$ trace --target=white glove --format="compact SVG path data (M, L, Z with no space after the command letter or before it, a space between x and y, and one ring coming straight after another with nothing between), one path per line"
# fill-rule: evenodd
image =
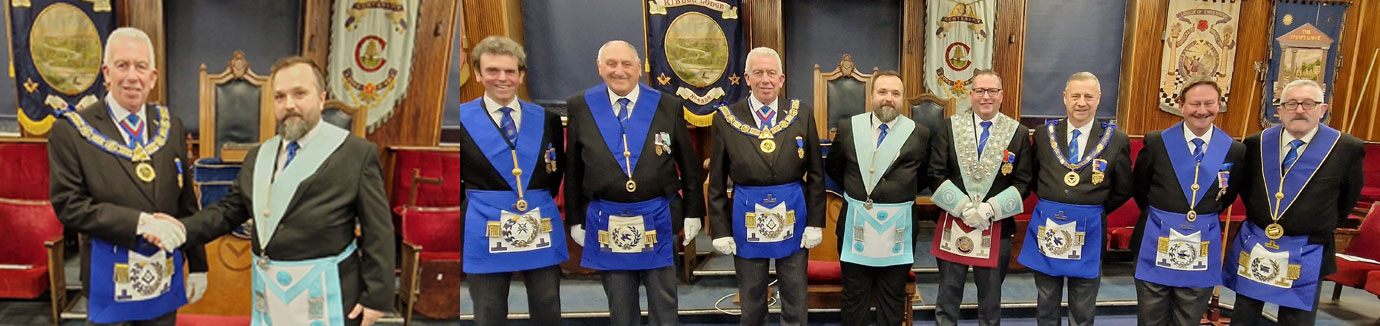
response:
M990 221L995 215L995 210L992 204L987 202L984 202L977 205L977 213L979 218Z
M814 248L822 242L822 229L818 227L806 227L804 231L804 235L802 241L802 248L809 249Z
M972 218L977 215L976 206L971 202L967 202L962 206L961 212L956 217L963 219L965 223L969 223Z
M735 240L731 237L720 237L712 240L713 246L721 253L728 255L736 255L736 244Z
M990 221L982 217L980 212L980 208L976 209L971 209L967 210L968 214L964 216L963 221L965 224L978 230L986 230L990 225Z
M700 218L688 218L684 220L684 226L683 230L684 234L684 239L682 245L687 245L698 235L702 228L702 223Z
M582 226L582 224L577 224L572 226L570 232L571 236L576 243L577 244L582 247L584 246L585 238L585 231Z
M207 272L195 272L188 274L185 285L188 299L188 304L194 303L200 300L206 292L208 285Z
M955 211L949 212L951 216L959 218L964 218L967 214L967 210L975 208L974 204L969 197L964 196L962 200L954 207Z
M136 234L145 236L145 239L159 246L164 250L171 251L181 246L185 241L185 228L180 222L170 216L160 213L156 216L145 213L141 213L136 231Z

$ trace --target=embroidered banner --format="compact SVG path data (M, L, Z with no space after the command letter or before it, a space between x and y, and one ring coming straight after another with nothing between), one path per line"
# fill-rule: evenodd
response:
M1276 1L1274 5L1273 44L1268 68L1261 119L1262 129L1280 123L1275 115L1282 96L1283 87L1294 80L1305 79L1313 80L1322 86L1326 99L1330 99L1332 81L1336 78L1336 61L1343 23L1348 3Z
M1235 60L1236 44L1241 1L1171 0L1166 20L1167 24L1163 40L1159 92L1160 110L1176 115L1181 115L1180 109L1175 102L1180 86L1193 76L1212 75L1222 88L1220 111L1225 112L1227 107L1226 101L1231 88L1231 69Z
M710 125L717 106L731 104L743 99L748 92L743 74L747 50L740 13L740 0L653 0L644 2L643 10L645 17L647 71L650 85L657 90L676 95L684 100L685 118L691 124L702 127Z
M928 91L944 99L955 101L959 106L960 111L968 108L971 104L964 100L968 93L967 88L976 69L992 69L994 46L992 39L995 29L995 16L998 3L994 0L940 0L931 2L928 7L926 17L926 57L924 61L925 86Z
M331 28L332 32L329 66L326 72L330 94L352 106L367 107L367 128L370 132L390 119L394 107L406 94L410 79L418 11L418 0L336 0Z
M20 113L17 118L25 132L38 135L46 134L55 120L54 109L79 109L99 101L106 91L103 77L100 73L105 39L116 26L113 3L107 0L93 1L61 0L20 0L11 2L10 10L14 75L18 90Z

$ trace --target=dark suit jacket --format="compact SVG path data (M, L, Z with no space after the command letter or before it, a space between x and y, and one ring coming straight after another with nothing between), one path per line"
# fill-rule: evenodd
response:
M712 129L713 139L707 193L712 238L732 237L732 202L727 196L730 180L736 184L755 186L768 186L804 181L804 197L807 202L807 226L823 228L825 204L823 164L818 135L815 129L813 112L808 105L801 102L795 122L774 136L777 147L772 153L761 153L757 137L745 134L729 125L722 114L717 114ZM730 110L737 117L755 128L754 116L748 107L748 98L730 106ZM780 98L775 116L778 124L787 116L792 102L785 98ZM795 137L801 137L805 146L803 159L798 156Z
M470 135L468 128L500 128L490 119L490 123L479 126L467 126L461 121L459 133L460 157L463 158L461 166L461 182L464 190L492 190L515 191L502 176L512 171L498 171L489 161ZM558 193L564 171L565 153L563 128L560 115L547 110L543 118L545 122L543 136L540 148L544 151L550 144L555 150L557 167L554 172L547 172L544 155L538 154L538 168L533 171L522 171L531 174L531 179L522 186L528 189L546 189L554 199ZM462 197L462 206L468 206L463 192L458 195ZM524 119L524 125L517 126L520 130L527 127L526 122L535 120Z
M634 179L638 186L635 192L626 192L625 185L627 180L626 167L620 164L606 144L584 96L584 91L568 99L568 131L567 149L571 154L568 158L568 170L566 184L566 220L569 225L583 224L586 218L585 214L590 200L599 199L625 203L638 202L661 197L672 197L671 209L673 230L678 234L683 227L683 218L701 218L705 214L700 157L696 152L684 120L682 101L674 95L662 93L647 135L629 135L629 142L634 141L633 137L641 137L646 139L636 166L632 166ZM669 154L657 155L654 134L664 132L670 134L673 148ZM649 98L639 96L639 101Z
M992 184L987 193L982 195L984 199L998 194L1010 187L1015 187L1022 197L1028 196L1033 179L1033 163L1036 158L1032 156L1031 146L1028 128L1018 124L1009 143L1003 148L984 148L984 155L1002 155L1002 149L1015 153L1016 161L1010 174L994 173ZM976 144L955 144L951 116L938 124L939 128L932 139L933 152L928 163L929 164L932 187L936 189L946 181L950 181L961 190L966 191L958 159L958 149L975 148ZM1001 237L1010 239L1016 232L1014 218L1007 218L1001 221L1003 230ZM964 112L958 114L971 114Z
M1141 211L1137 224L1133 232L1131 244L1132 252L1138 253L1149 212L1146 207L1152 206L1165 211L1177 213L1188 213L1189 206L1165 146L1162 130L1149 132L1144 138L1144 145L1137 157L1134 167L1134 198ZM1245 164L1246 148L1241 142L1233 140L1223 163L1232 163L1227 191L1219 197L1217 195L1221 189L1213 176L1210 183L1202 190L1205 194L1193 209L1200 214L1225 212L1235 200L1240 187L1248 178ZM1174 134L1175 139L1181 137ZM1193 162L1180 162L1184 164Z
M1039 198L1069 204L1092 205L1102 205L1104 209L1104 223L1106 214L1118 208L1132 197L1132 163L1129 156L1129 137L1119 130L1115 131L1099 158L1109 161L1104 181L1100 184L1095 185L1090 181L1093 171L1092 162L1078 170L1080 181L1075 187L1068 187L1064 182L1064 175L1071 170L1059 163L1051 147L1047 128L1043 124L1035 129L1033 140L1033 152L1036 158L1033 163L1036 179L1034 191ZM1099 122L1094 121L1086 143L1080 151L1085 156L1090 154L1106 131ZM1070 124L1065 120L1061 120L1056 127L1057 149L1067 155L1068 130Z
M303 180L297 188L271 240L260 250L262 240L256 231L253 235L253 252L257 255L267 254L270 259L285 261L307 260L337 255L353 241L358 241L356 253L339 264L343 304L347 313L358 303L375 310L391 311L396 294L394 272L395 251L393 226L382 179L377 145L358 137L349 136L312 175ZM260 215L253 210L253 196L263 196L252 192L255 170L253 164L259 155L278 155L278 149L258 146L245 157L246 164L224 198L184 221L189 243L206 242L228 232L245 221ZM356 225L360 230L360 237L355 235Z
M876 203L898 203L909 202L913 204L916 196L921 190L927 187L927 175L926 171L930 157L931 131L917 122L914 129L907 135L888 134L888 137L906 136L899 154L886 171L880 171L882 175L869 197ZM854 145L854 137L862 137L871 138L871 130L853 131L851 118L838 120L830 155L826 159L825 170L829 177L840 182L846 195L856 200L865 201L868 197L857 157L857 149ZM848 202L844 201L839 212L836 233L840 243L844 240L845 226L850 225L847 220ZM912 212L913 225L918 222L919 215ZM890 158L877 157L876 160L890 160ZM911 227L912 235L917 228ZM868 113L863 113L867 118L871 119Z
M1332 151L1288 209L1284 211L1278 222L1283 228L1286 236L1307 235L1311 244L1322 244L1325 248L1320 277L1336 273L1334 234L1338 221L1347 218L1359 199L1364 180L1363 163L1365 153L1364 142L1351 135L1342 133ZM1246 175L1250 176L1244 188L1240 189L1246 212L1246 219L1263 228L1272 223L1268 200L1273 200L1273 194L1267 194L1263 177L1263 164L1279 164L1278 158L1261 158L1262 133L1258 133L1247 137L1244 141L1246 148ZM1312 143L1305 151L1313 150Z
M70 122L60 118L54 122L49 138L48 152L50 163L50 199L57 217L68 230L74 230L88 236L81 244L83 249L81 274L84 291L89 291L89 267L90 237L95 237L122 247L134 248L141 238L136 234L139 213L166 213L176 216L188 216L195 212L198 206L190 168L192 164L186 151L186 132L180 119L169 112L170 129L165 145L151 156L151 163L155 171L155 180L147 183L138 179L134 171L135 164L128 159L119 157L89 143ZM116 141L124 143L122 133L103 100L78 113L94 130ZM208 270L203 247L200 243L183 246L188 267L193 272L204 272ZM151 137L160 127L153 114L154 106L146 105L145 137ZM177 176L182 171L181 185ZM176 160L180 160L182 167L176 165Z

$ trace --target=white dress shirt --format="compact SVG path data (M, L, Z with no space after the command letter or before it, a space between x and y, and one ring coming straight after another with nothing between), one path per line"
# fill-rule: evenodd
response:
M1195 150L1196 145L1191 141L1196 138L1201 138L1203 142L1203 147L1202 152L1206 153L1208 146L1211 142L1211 138L1214 130L1210 129L1202 136L1195 135L1187 126L1183 126L1183 133L1190 155L1192 155Z
M512 108L511 116L513 120L515 128L520 129L522 118L522 111L520 103L515 96L508 104L501 104L497 102L492 98L486 94L483 97L486 108L495 124L501 127L503 114L500 110L503 107L508 107Z
M293 160L297 161L296 155L301 155L304 150L309 146L311 141L321 128L322 124L325 124L324 120L319 119L316 125L299 139L296 141L299 147L295 155ZM285 139L280 139L280 143L274 175L274 181L284 168L287 160L287 145L292 142L284 138Z
M1078 145L1077 151L1079 155L1078 162L1089 155L1083 150L1086 148L1096 148L1094 147L1087 147L1090 135L1091 127L1097 121L1093 119L1083 126L1075 127L1069 122L1070 127L1067 131L1066 135L1070 142L1066 144L1066 148L1074 140L1073 135L1073 130L1078 130L1081 134L1077 137Z
M106 94L105 101L112 114L112 119L116 126L120 131L120 135L123 139L125 144L130 144L130 135L127 134L124 128L120 124L131 114L136 115L145 126L140 132L141 138L146 142L151 140L146 136L150 134L147 127L149 124L146 118L146 110L139 108L137 112L133 113L122 107L110 94ZM134 128L138 128L138 126L130 126Z
M980 142L983 129L981 123L986 121L990 121L993 123L989 125L989 137L993 136L990 133L992 127L995 127L995 120L996 115L993 116L993 119L987 120L982 120L980 116L974 112L973 115L974 137L975 141ZM975 148L980 144L974 143ZM986 149L984 146L984 152Z
M760 109L764 104L759 101L750 93L748 96L749 98L749 109L752 119L758 128L762 128L761 118L759 118ZM774 99L772 103L764 105L769 107L771 112L778 112L778 100ZM772 121L777 121L779 118L772 114Z
M617 101L622 98L626 98L630 101L627 106L629 111L629 117L639 98L640 88L641 87L631 90L627 96L620 96L616 94L610 89L606 88L610 99L610 102L615 118L620 114L620 106Z
M872 144L877 145L881 134L881 125L887 125L888 129L888 137L893 136L892 133L894 126L894 119L890 122L883 123L877 116L875 113L871 115L872 137Z
M1301 138L1296 138L1286 130L1281 130L1281 134L1279 158L1280 164L1283 164L1284 157L1286 156L1290 149L1289 143L1296 139L1302 140L1305 142L1297 149L1297 153L1300 157L1306 148L1310 145L1319 128L1315 127Z

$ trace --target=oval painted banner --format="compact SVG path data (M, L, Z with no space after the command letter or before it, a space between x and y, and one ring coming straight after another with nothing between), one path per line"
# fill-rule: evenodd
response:
M665 54L674 73L685 82L698 87L705 87L717 82L722 75L728 63L729 47L724 33L717 21L702 13L696 12L688 12L675 19L666 31Z
M66 3L57 3L46 8L39 14L30 31L30 48L35 66L43 80L55 90L67 95L76 95L86 90L96 81L99 74L102 57L102 45L101 37L95 25L81 9Z

